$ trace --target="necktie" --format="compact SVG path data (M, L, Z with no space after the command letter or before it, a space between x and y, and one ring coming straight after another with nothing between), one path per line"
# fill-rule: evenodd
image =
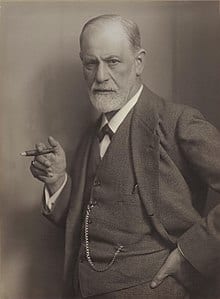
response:
M107 123L99 132L98 135L99 142L101 142L106 134L107 135L108 135L110 139L111 140L114 134L112 130L111 129Z

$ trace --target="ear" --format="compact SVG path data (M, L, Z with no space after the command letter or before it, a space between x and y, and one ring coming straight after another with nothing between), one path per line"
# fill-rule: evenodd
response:
M135 56L136 71L136 75L139 76L142 74L144 68L145 60L146 51L143 49L139 49L141 50L138 50Z

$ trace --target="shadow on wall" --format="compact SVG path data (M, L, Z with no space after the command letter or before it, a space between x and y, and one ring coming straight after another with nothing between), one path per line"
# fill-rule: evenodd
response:
M62 231L54 228L48 223L43 218L40 214L40 204L33 206L32 209L20 207L13 210L13 213L10 210L11 226L7 225L7 229L4 229L11 238L5 238L6 242L3 243L2 250L4 250L7 262L7 267L11 273L7 273L7 283L12 283L12 291L8 285L5 289L5 294L1 294L1 299L32 299L36 298L41 299L58 299L60 294L62 279L63 260L64 240L64 235ZM17 288L17 296L11 297L10 294L15 292ZM53 285L51 282L51 277L53 280Z
M36 104L36 109L38 109L38 114L34 114L37 120L40 124L42 132L48 135L51 133L56 134L57 139L60 139L66 148L73 150L78 141L88 126L94 121L97 116L88 99L85 82L84 81L80 64L73 64L73 62L69 60L57 62L57 56L55 61L45 62L45 66L38 74L38 76L35 81L36 85L30 90L35 90L38 94L39 90L43 93L37 96L39 100Z
M64 243L64 232L51 224L41 215L41 208L42 184L33 178L29 170L31 158L20 159L20 170L11 171L9 175L14 184L4 186L3 198L4 204L4 215L7 215L7 219L4 219L4 231L2 251L7 263L4 273L4 279L7 284L5 287L5 293L1 294L1 299L58 299L61 291L63 265ZM34 78L32 86L29 86L30 93L27 97L31 97L24 108L27 109L30 114L25 137L28 142L31 140L36 142L45 141L48 135L52 135L60 141L64 148L67 154L68 168L70 167L71 159L77 144L85 130L97 116L88 101L85 89L85 84L82 79L81 69L79 65L75 65L70 61L47 61L43 68L39 70L38 75ZM15 297L11 297L11 294L16 293ZM16 199L19 203L15 205ZM12 159L17 159L17 157L12 157ZM18 177L18 171L21 175ZM11 283L12 289L9 288Z

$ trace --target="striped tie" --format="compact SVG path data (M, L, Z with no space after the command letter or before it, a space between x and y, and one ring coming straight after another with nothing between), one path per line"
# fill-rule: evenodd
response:
M102 141L105 135L108 135L110 139L111 140L114 134L112 130L111 129L107 123L98 133L98 138L100 143Z

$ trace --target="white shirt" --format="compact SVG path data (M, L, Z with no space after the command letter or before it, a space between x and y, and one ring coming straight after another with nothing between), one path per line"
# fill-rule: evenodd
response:
M120 110L108 121L104 113L102 117L102 122L100 127L100 131L104 125L108 123L109 126L113 132L115 134L117 130L125 118L133 107L134 107L138 100L142 91L143 87L143 85L141 85L141 86L137 92ZM60 188L50 197L48 190L45 187L45 200L48 208L51 209L56 200L62 191L66 183L67 179L67 175L65 173L65 178L64 182ZM100 149L100 153L101 159L102 159L110 143L110 139L108 135L105 135L99 145Z
M115 134L118 128L121 124L127 115L137 102L142 91L143 87L143 85L142 84L138 91L122 108L112 117L110 121L108 121L105 115L106 114L103 114L102 121L100 129L101 130L104 125L108 123L109 126L113 132ZM103 139L100 143L99 145L100 147L100 153L101 159L102 159L110 143L110 139L108 135L105 135Z

